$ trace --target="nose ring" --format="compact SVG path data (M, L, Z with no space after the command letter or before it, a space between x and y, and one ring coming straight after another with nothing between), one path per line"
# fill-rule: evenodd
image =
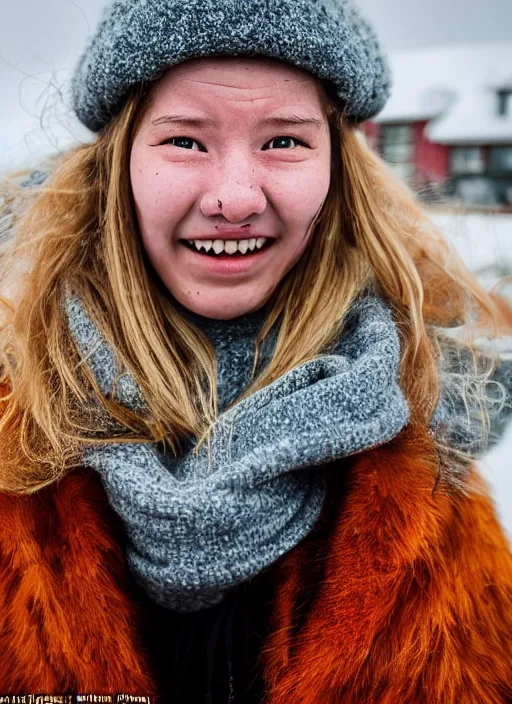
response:
M218 200L218 206L221 211L222 209L222 202L219 198ZM201 202L200 209L201 212L204 216L203 205Z

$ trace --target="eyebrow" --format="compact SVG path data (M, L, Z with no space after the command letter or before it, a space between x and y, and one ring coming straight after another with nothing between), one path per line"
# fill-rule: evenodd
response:
M151 122L154 126L165 124L178 124L196 127L209 126L217 126L217 122L213 118L201 117L190 117L179 115L165 115ZM287 117L266 117L259 120L259 124L266 126L277 126L312 125L319 128L324 123L318 119L310 117L307 118L294 115Z

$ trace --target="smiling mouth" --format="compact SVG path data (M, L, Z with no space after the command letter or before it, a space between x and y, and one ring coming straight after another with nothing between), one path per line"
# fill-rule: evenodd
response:
M205 245L201 248L199 250L193 241L185 240L179 240L182 245L199 255L215 258L230 259L246 258L249 257L254 256L268 249L274 244L275 240L268 237L266 240L259 248L255 245L252 249L248 246L245 252L240 251L238 250L232 253L225 251L224 247L221 251L215 251L215 241L209 243L209 248L207 249L208 245Z

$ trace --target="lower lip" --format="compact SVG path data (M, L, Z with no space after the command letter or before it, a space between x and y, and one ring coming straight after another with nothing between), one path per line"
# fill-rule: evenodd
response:
M194 258L194 261L200 263L200 265L210 273L222 276L231 276L245 273L265 258L265 255L275 246L275 242L269 246L250 254L246 254L241 256L229 255L210 256L199 252L195 252L182 242L181 246L187 250Z

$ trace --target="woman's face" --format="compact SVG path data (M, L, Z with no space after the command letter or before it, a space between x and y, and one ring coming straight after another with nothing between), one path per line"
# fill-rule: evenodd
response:
M323 205L329 189L331 152L329 128L323 113L315 79L300 69L272 59L218 57L191 60L170 69L153 88L146 111L133 142L130 163L131 182L143 245L152 265L172 295L189 310L209 318L230 319L258 309L268 300L284 276L299 260L311 236L313 220Z

